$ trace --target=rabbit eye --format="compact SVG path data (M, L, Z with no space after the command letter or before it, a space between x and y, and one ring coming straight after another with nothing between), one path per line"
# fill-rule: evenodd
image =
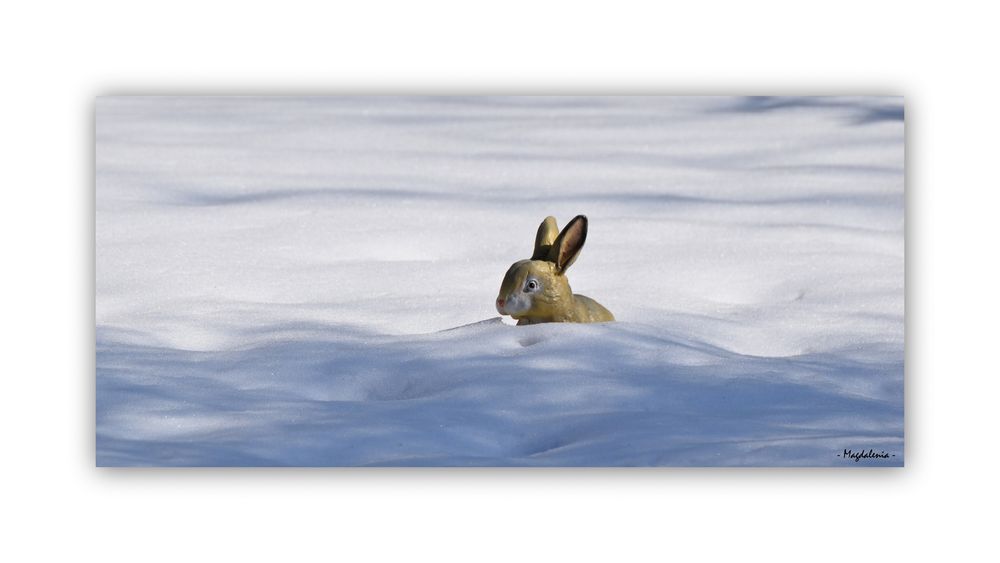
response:
M538 287L538 283L537 281L532 279L533 280L528 280L525 287L525 291L535 291Z

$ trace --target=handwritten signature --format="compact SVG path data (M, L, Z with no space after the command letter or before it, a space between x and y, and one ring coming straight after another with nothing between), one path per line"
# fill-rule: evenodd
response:
M845 459L852 459L855 463L859 462L863 459L887 459L895 457L895 454L891 454L882 450L876 451L872 449L857 451L850 449L844 449L842 453L838 453L837 456Z

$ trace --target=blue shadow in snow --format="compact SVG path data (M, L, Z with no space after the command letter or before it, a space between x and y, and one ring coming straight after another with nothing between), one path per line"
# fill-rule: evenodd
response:
M737 113L756 113L805 108L843 109L848 111L847 122L859 125L890 121L905 121L904 108L902 103L884 101L895 98L877 96L859 100L819 96L749 96L738 99L734 104L727 104L721 111Z
M163 465L170 466L549 465L560 466L689 465L843 465L836 455L845 448L885 449L898 457L865 464L902 465L902 364L899 351L872 347L860 353L829 353L781 358L762 358L736 354L705 343L664 338L627 323L585 327L514 327L480 324L429 335L390 338L343 327L294 325L252 329L268 343L238 350L192 351L126 343L109 338L110 331L97 331L97 463L103 466ZM700 356L695 366L672 358Z

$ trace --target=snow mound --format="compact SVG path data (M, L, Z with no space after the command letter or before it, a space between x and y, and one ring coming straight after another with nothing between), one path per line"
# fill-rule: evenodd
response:
M629 323L511 327L495 319L433 334L397 337L331 327L284 326L252 348L222 352L183 351L110 342L99 342L98 357L103 372L98 384L99 450L104 464L209 465L688 465L825 464L849 442L894 452L900 449L902 389L898 382L881 381L880 374L899 370L890 350L868 349L777 358L745 356L662 333L652 327Z

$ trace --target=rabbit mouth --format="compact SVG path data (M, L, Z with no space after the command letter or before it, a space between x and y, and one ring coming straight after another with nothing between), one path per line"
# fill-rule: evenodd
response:
M521 298L517 296L508 296L507 298L499 297L496 302L496 310L502 315L516 316L529 310L531 305L530 301Z

